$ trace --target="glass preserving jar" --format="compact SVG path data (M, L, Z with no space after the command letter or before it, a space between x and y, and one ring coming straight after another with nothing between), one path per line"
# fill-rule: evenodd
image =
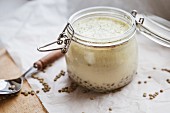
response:
M68 50L65 56L67 65L68 74L72 80L80 85L89 89L100 92L113 90L124 86L129 83L132 79L134 74L136 73L138 60L137 45L136 38L135 40L136 25L132 15L124 11L119 9L113 8L95 7L97 8L91 8L79 11L70 17L69 22L73 28L75 32L71 42ZM93 27L99 27L100 23L102 27L96 29ZM67 32L69 37L71 32ZM106 26L107 28L101 28ZM87 31L89 33L83 33ZM91 25L92 28L88 27ZM82 31L81 29L86 29ZM100 29L105 29L101 31ZM125 29L122 28L125 27Z
M133 75L137 72L138 59L138 52L136 38L135 39L136 27L145 35L150 36L158 36L153 40L159 42L161 41L157 39L162 38L161 40L163 44L169 46L166 39L165 42L159 33L156 35L152 33L144 26L142 26L144 22L144 18L140 17L140 18L136 17L137 13L136 11L133 11L132 14L120 9L109 7L93 7L91 8L84 9L77 12L70 17L68 23L59 37L57 41L39 48L39 51L50 51L48 50L43 50L43 48L56 43L63 46L61 48L53 49L51 50L56 50L61 49L62 52L65 53L65 57L67 65L67 69L69 77L78 84L94 91L101 92L111 91L124 86L128 84L133 79ZM151 22L146 21L147 24Z

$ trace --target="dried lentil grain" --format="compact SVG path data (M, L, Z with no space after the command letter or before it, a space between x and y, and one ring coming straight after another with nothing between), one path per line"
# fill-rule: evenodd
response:
M153 70L156 70L156 67L153 67Z
M155 97L152 96L148 98L150 99L151 100Z
M141 81L138 81L138 84L141 84Z
M26 92L21 91L21 94L24 94Z
M154 95L150 94L148 95L151 97Z
M145 93L143 93L143 97L146 97L147 94Z
M160 93L163 93L163 90L160 90Z
M112 108L109 108L109 111L112 111Z
M24 92L24 96L28 96L28 92Z
M151 76L148 76L149 79L151 79Z
M34 95L35 92L32 90L31 91L31 95Z
M157 95L160 93L156 92L154 93Z
M40 91L38 90L36 91L37 95Z

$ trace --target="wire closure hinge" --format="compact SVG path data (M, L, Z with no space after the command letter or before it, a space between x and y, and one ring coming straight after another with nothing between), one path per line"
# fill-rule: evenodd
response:
M144 23L144 19L145 18L141 17L138 19L136 18L137 12L138 11L134 10L131 12L131 15L136 19L136 23L137 25L140 24L142 25Z
M55 41L53 42L38 48L37 49L38 51L43 52L52 51L57 50L61 50L62 53L66 53L67 52L72 39L74 35L74 30L72 26L71 27L70 23L67 23L67 24L60 35L59 36L57 40L58 41ZM47 47L53 45L54 44L57 43L59 45L64 45L63 47L48 49L46 49ZM66 33L66 29L70 34L69 38Z

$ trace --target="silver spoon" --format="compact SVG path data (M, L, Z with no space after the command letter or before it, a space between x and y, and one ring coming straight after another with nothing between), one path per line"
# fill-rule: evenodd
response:
M54 51L50 53L46 56L42 58L36 62L35 62L33 66L28 69L25 73L18 78L14 79L6 80L0 79L0 95L6 95L18 93L21 89L22 87L23 81L25 78L25 77L34 73L37 73L42 70L48 65L52 63L56 60L63 56L64 55L60 52L62 51Z

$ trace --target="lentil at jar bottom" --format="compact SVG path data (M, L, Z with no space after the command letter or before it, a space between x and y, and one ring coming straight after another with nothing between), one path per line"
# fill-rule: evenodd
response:
M135 24L132 21L128 23L127 21L108 15L108 13L112 13L111 10L107 10L110 8L106 8L105 11L107 15L103 16L96 12L96 15L87 14L83 17L76 19L72 18L71 23L76 33L81 34L76 36L74 36L69 47L68 51L65 56L66 60L68 73L71 79L72 79L77 83L82 86L95 91L102 92L113 90L124 86L129 83L132 79L134 74L136 73L138 56L137 49L137 43L134 35L135 33L135 29L131 31L128 35L125 35L132 26L131 24ZM85 13L88 11L81 11L74 15L74 17L83 13ZM90 39L92 42L90 45L83 42L89 41ZM107 46L102 45L103 43L107 43L109 41ZM95 42L100 45L95 46ZM120 37L119 39L113 38L115 37ZM120 10L112 8L116 11ZM92 9L86 9L93 11ZM110 28L107 28L109 24ZM113 26L117 26L114 29ZM125 39L127 41L121 41ZM100 8L97 9L101 10ZM76 38L76 40L73 39Z

